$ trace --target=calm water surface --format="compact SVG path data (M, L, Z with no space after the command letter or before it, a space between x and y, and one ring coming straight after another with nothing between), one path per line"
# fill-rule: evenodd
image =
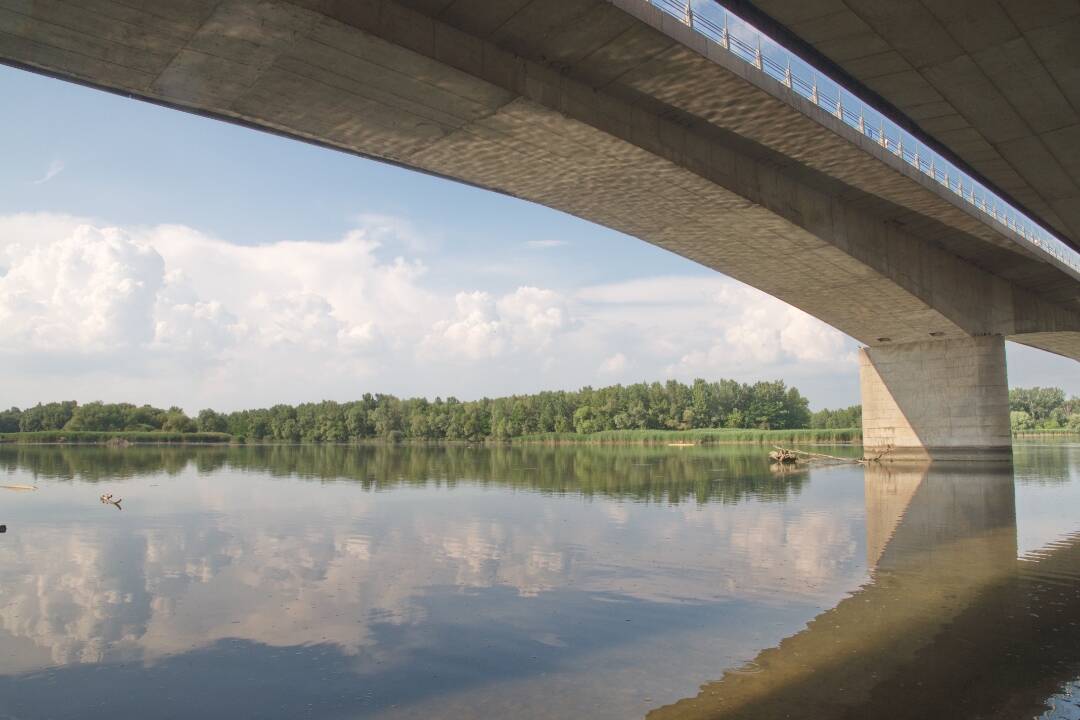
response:
M843 465L783 473L771 471L761 447L657 448L274 447L225 449L0 447L0 484L36 484L37 491L0 490L0 686L0 718L662 718L1080 718L1080 444L1018 445L1013 465L905 467ZM102 492L124 498L120 509L98 501Z

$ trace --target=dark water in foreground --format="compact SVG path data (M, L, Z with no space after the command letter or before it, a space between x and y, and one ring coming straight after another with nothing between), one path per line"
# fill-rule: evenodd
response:
M905 468L842 466L779 474L770 471L762 447L680 448L253 448L219 449L0 447L0 484L37 484L38 491L0 490L0 684L0 718L635 718L1080 718L1080 444L1018 445L1013 466ZM123 498L122 511L98 501L105 491Z

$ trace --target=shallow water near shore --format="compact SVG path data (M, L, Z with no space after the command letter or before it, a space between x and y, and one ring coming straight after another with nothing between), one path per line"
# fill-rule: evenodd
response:
M0 446L0 484L37 486L0 494L0 718L236 718L711 717L1080 718L1080 444L1064 440L1017 444L1013 464L820 466L781 472L770 470L766 446L674 447L135 447L131 448ZM121 506L99 501L110 492Z

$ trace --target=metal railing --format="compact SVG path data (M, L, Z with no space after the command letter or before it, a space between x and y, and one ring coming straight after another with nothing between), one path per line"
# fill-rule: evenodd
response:
M860 133L954 193L978 216L996 221L1012 230L1023 239L1080 273L1080 254L907 131L817 69L713 0L649 0L650 3L748 64L779 82Z

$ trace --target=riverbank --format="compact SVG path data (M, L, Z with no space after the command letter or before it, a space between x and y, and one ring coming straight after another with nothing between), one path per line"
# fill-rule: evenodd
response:
M857 428L835 429L792 429L784 430L726 429L672 430L631 430L605 431L589 434L565 433L542 433L521 436L507 440L491 439L480 441L451 440L362 438L341 443L299 442L248 439L224 433L196 432L191 433L130 431L49 431L0 433L0 444L115 445L298 445L506 445L643 445L681 447L716 445L759 444L763 445L784 444L825 445L857 444L861 442L861 431ZM1032 430L1012 433L1014 438L1025 439L1080 437L1080 432L1066 429Z
M603 431L586 435L574 433L545 433L521 436L511 439L511 443L568 444L622 444L675 445L800 443L807 444L852 444L861 442L861 432L858 428L835 429L797 429L775 430L725 428L721 429L675 430L625 430Z
M1080 430L1065 428L1056 428L1052 429L1036 429L1017 431L1012 431L1013 438L1029 438L1033 439L1051 437L1073 437L1080 438Z
M680 431L642 430L604 431L585 435L574 433L545 433L520 436L509 440L487 439L482 444L624 444L689 446L719 444L801 443L830 444L858 443L862 437L859 429L804 429L780 430L727 429ZM257 444L273 445L293 443L271 440L253 440L222 433L201 432L187 433L128 431L116 432L94 431L39 431L35 432L0 433L0 443L29 444ZM377 438L361 438L344 444L478 444L470 441L405 439L395 441Z
M190 433L172 432L122 431L73 431L56 430L28 432L0 433L0 443L15 444L53 444L76 445L130 444L227 444L238 440L228 433L197 432Z

